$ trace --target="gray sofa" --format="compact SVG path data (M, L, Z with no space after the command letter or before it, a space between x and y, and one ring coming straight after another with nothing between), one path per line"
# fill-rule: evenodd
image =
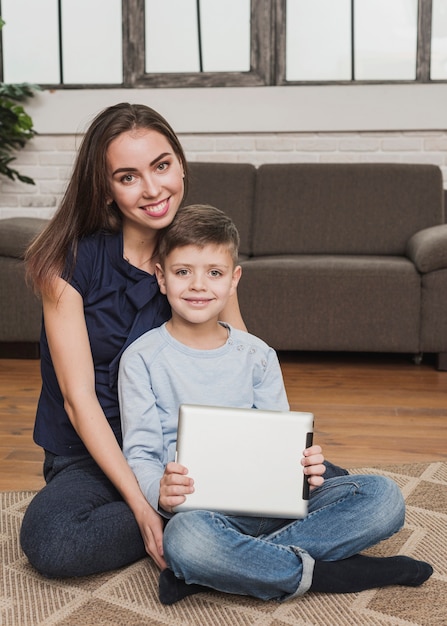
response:
M423 353L437 354L439 369L447 369L447 230L444 211L444 195L440 168L430 165L394 164L265 164L257 168L249 164L191 163L191 187L185 202L213 203L233 217L240 231L243 274L239 288L239 297L243 316L250 331L258 335L278 350L384 352L409 353L419 361ZM20 255L31 232L42 227L42 221L16 218L0 222L0 342L37 341L40 318L39 305L24 288Z

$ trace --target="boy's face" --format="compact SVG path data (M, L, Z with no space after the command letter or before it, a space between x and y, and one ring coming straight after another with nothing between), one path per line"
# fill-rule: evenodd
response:
M241 275L241 266L234 267L231 255L226 247L214 244L207 244L202 248L192 245L174 249L165 259L164 268L157 264L156 273L161 292L167 295L173 314L191 323L203 323L213 319L217 319L227 303L229 298L235 291Z

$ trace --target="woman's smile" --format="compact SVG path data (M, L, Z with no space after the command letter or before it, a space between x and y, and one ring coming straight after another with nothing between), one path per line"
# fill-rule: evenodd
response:
M170 198L167 198L155 204L151 203L140 207L144 212L152 217L162 217L167 214L169 210Z

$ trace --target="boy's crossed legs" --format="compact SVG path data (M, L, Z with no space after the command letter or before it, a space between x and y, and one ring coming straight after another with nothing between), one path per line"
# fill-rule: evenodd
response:
M211 588L230 593L252 596L263 599L286 600L302 594L309 590L345 593L394 584L416 586L422 584L433 572L431 565L403 556L383 558L360 556L359 552L391 536L403 526L405 513L403 497L396 483L386 477L363 476L343 476L326 480L322 487L315 489L310 496L308 516L299 521L227 516L206 511L198 511L177 514L166 525L164 540L165 558L171 570L165 570L160 576L160 600L166 604L170 604L190 594Z

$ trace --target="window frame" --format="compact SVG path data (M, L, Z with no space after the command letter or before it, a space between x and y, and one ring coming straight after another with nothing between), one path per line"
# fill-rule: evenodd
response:
M250 56L250 71L244 72L145 73L145 27L144 0L123 0L122 6L123 16L123 86L128 88L137 87L215 87L258 86L271 84L270 45L273 21L271 11L271 0L251 0L251 33Z
M104 84L85 83L81 84L59 83L39 85L44 89L60 90L71 89L187 88L194 87L220 87L293 86L395 84L439 84L446 83L447 79L430 79L430 70L432 18L432 0L418 0L417 50L416 57L416 78L412 80L357 80L352 76L350 80L318 81L294 81L286 80L286 0L251 0L251 33L250 70L246 72L145 73L145 37L144 0L122 0L122 33L123 79L122 83ZM2 35L0 30L0 81L3 81ZM351 0L352 8L355 0Z
M277 56L275 85L329 85L394 84L443 83L447 80L431 80L430 75L430 66L432 19L432 0L418 0L417 48L416 55L416 76L414 80L357 80L352 74L350 80L319 81L294 81L286 80L286 0L274 0L277 19L275 23L276 28ZM351 0L351 13L353 16L354 6L354 0ZM351 28L351 42L354 36L352 19ZM355 60L353 59L351 72L355 72Z

